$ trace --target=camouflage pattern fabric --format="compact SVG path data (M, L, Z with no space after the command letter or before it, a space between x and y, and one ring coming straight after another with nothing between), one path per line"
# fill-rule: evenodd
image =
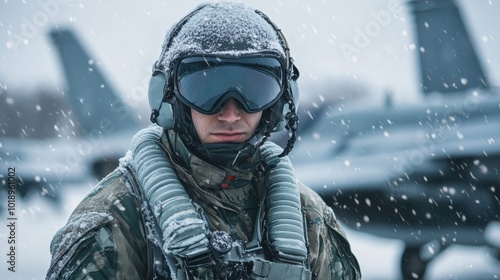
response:
M78 206L71 216L68 222L55 236L51 245L52 261L46 279L151 279L155 277L153 262L153 238L148 234L141 202L132 187L135 181L124 167L120 167L99 183ZM258 208L258 203L264 194L263 177L261 171L237 171L212 166L189 153L175 135L171 134L162 138L164 147L167 151L179 178L194 201L202 207L212 230L222 230L227 232L235 239L246 241L250 240L253 233L253 226ZM313 274L313 279L361 279L359 264L351 251L349 244L332 211L315 192L299 183L302 207L306 214L310 268ZM221 263L211 268L200 268L191 272L193 279L213 279L214 271L220 269Z
M144 225L139 202L127 186L127 177L124 169L117 169L100 182L83 200L74 211L65 226L57 232L52 241L51 246L52 261L46 279L153 279L148 262L153 260L150 254L150 245L145 233Z

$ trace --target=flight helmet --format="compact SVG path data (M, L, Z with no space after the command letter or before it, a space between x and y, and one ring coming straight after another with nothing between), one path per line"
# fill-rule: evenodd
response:
M188 148L197 155L207 159L218 160L224 165L232 165L253 155L257 146L263 143L272 132L288 129L293 133L282 155L286 155L293 147L298 119L295 113L298 99L297 79L299 74L290 56L287 42L279 28L262 12L237 3L216 3L202 5L182 19L167 32L160 56L153 66L153 74L149 85L148 94L151 111L151 121L167 129L172 129L178 133ZM243 143L221 143L201 144L192 122L190 108L204 114L213 114L218 112L229 98L234 98L240 108L249 113L263 111L262 117L254 136Z

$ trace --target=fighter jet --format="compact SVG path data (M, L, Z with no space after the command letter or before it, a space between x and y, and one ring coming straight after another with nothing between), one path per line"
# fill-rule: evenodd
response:
M120 97L102 73L98 62L90 56L70 29L55 29L50 32L49 36L56 48L65 76L66 86L62 91L62 98L45 96L38 101L45 104L32 106L31 110L48 110L50 115L59 115L52 127L41 127L44 121L36 122L32 117L22 130L26 137L14 137L6 131L17 123L20 123L34 113L28 111L21 113L11 104L1 104L6 107L2 112L2 135L0 135L0 164L5 171L9 167L16 167L16 175L18 179L18 192L24 197L34 190L45 197L57 199L57 189L61 186L70 183L84 182L94 178L100 179L116 167L119 159L124 156L129 147L129 142L133 135L140 129L141 123L138 117ZM55 131L54 136L41 138L30 137L30 131L36 131L41 129Z
M368 102L349 105L333 104L315 112L315 121L304 128L291 156L299 178L318 192L329 205L333 206L339 219L350 228L383 237L401 239L406 245L401 257L401 272L404 279L420 279L424 277L427 265L446 247L455 244L490 246L500 253L500 142L500 91L490 85L471 41L457 5L453 0L415 0L408 3L415 21L422 91L425 96L419 104L395 105L389 97L377 107Z

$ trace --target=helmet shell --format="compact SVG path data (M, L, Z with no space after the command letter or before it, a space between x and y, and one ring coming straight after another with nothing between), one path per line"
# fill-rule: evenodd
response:
M201 6L182 20L178 24L168 31L166 38L163 44L163 52L158 62L165 71L170 72L171 68L176 60L184 56L194 54L218 54L239 56L239 55L256 53L269 51L277 53L285 60L285 52L276 31L271 24L253 9L238 3L215 3Z

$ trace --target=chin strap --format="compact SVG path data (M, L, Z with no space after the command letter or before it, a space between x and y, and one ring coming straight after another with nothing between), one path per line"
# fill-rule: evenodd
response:
M193 144L185 144L195 155L208 162L217 166L233 169L246 169L255 167L255 164L251 163L251 159L255 154L257 150L264 142L266 138L260 129L253 136L244 142L238 143L229 142L200 144L195 145Z
M233 160L230 166L234 166L238 161L238 160L242 154L248 154L250 157L253 156L258 147L262 144L265 139L264 135L260 132L256 132L252 137L244 142L244 147L241 148L236 155ZM247 158L244 158L244 160L248 160L248 156Z

